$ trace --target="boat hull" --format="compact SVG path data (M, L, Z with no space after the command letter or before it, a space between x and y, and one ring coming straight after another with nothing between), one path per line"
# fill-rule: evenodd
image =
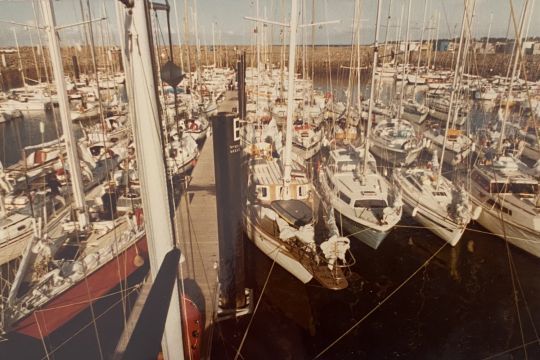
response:
M335 213L336 223L339 228L343 227L348 233L368 246L376 250L387 236L390 231L380 231L367 226L357 222L351 219L345 215L334 209Z
M413 217L416 221L452 246L457 245L467 227L464 225L460 225L444 219L446 218L428 208L419 204L416 206L412 205L418 202L413 199L404 194L405 211ZM416 207L417 211L413 211Z
M245 226L248 237L256 246L260 250L303 283L308 283L314 276L297 260L288 253L282 244L261 230L247 217L245 219Z
M404 119L416 124L422 124L428 116L428 112L423 113L417 112L413 112L405 110L402 113L401 117Z
M505 215L502 220L499 210L495 209L491 209L481 204L478 200L473 197L472 199L475 206L481 206L482 210L478 219L477 222L492 233L500 238L507 239L509 243L537 257L540 257L540 236L540 232L529 229L514 222L509 220Z
M418 157L422 149L423 148L418 148L407 151L406 150L389 148L375 141L373 141L370 149L375 156L386 162L390 163L394 165L409 165L413 163Z
M39 339L43 339L69 321L136 271L141 266L134 261L137 256L141 256L145 261L149 258L146 240L146 236L142 236L120 254L87 276L85 280L80 281L47 303L42 307L34 311L11 326L12 331Z

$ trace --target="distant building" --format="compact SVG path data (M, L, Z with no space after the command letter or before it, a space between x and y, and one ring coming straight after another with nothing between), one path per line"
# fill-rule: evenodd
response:
M487 43L487 45L485 41L476 41L474 44L474 49L477 54L491 54L495 53L495 44L491 43Z
M537 42L532 45L531 54L534 55L540 55L540 42Z
M505 54L509 54L513 52L514 44L514 40L510 40L503 42L505 41L495 43L495 52L498 53Z
M16 53L16 49L13 49L7 48L5 49L0 49L0 54L11 54Z
M408 47L409 51L418 51L420 44L421 43L412 41L408 43ZM399 48L401 52L403 52L407 49L405 49L405 44L403 43L401 43Z
M435 42L434 43L434 49L437 51L451 51L450 47L451 41L449 40L439 40Z

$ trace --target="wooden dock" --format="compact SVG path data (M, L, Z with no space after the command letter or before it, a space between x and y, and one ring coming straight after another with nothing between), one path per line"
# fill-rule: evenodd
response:
M215 177L213 136L210 130L190 179L186 182L187 186L181 198L176 215L176 232L179 236L179 241L182 253L185 260L181 266L180 275L184 282L185 291L196 304L204 315L204 330L200 345L202 359L209 357L212 340L213 326L218 298L218 274L219 256ZM231 112L237 105L236 91L228 91L224 100L219 107L219 111Z

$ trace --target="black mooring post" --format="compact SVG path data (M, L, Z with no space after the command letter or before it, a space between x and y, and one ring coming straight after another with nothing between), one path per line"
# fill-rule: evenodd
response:
M221 292L220 296L222 309L238 309L246 306L244 263L243 230L242 224L241 157L242 152L240 142L240 122L236 113L222 112L212 118L216 188L220 265L219 279Z
M237 79L238 89L239 115L240 119L245 119L246 113L246 107L247 99L245 89L246 60L245 62L246 54L244 50L240 55L237 64Z
M77 56L73 55L75 56L72 56L72 60L74 72L74 74L76 81L79 81L80 79L80 71L79 67L78 60Z

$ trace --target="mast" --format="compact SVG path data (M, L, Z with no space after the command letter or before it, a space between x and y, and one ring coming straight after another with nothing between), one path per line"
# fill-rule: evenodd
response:
M41 83L41 73L39 69L39 66L36 54L36 50L35 52L32 34L32 30L28 29L29 38L30 40L31 50L34 62L34 66L36 71L36 79L38 83Z
M27 90L27 85L24 73L21 55L17 36L16 31L13 27L12 30L13 33L16 46L18 59L19 66L19 70L20 74L23 84L23 85Z
M38 54L40 54L42 59L45 78L46 83L48 84L50 83L48 69L46 58L44 53L42 39L41 34L38 30L37 35L39 45L39 49ZM32 9L36 25L39 26L39 19L37 15L35 7L34 0L32 0Z
M77 150L77 141L73 132L68 99L67 92L64 80L65 79L58 33L55 27L56 22L52 0L42 0L42 6L47 35L49 42L49 49L51 61L57 93L63 133L65 140L69 168L75 206L75 210L78 222L81 228L86 227L89 223L88 215L86 211L83 183L80 171L80 162Z
M400 98L397 117L398 121L400 121L403 110L403 103L405 88L405 84L407 80L408 67L409 57L409 40L410 28L411 10L412 0L409 0L408 5L407 28L406 32L404 60L402 68L403 68L401 85Z
M438 51L439 31L440 25L440 18L441 14L439 10L437 13L437 19L436 34L435 49L433 59L433 68L435 68L436 64L437 55Z
M214 67L217 67L216 56L216 51L215 34L215 22L212 22L212 43L213 55L213 59Z
M521 44L521 38L529 5L529 0L526 0L523 9L521 16L519 30L516 34L515 39L515 44L514 48L515 52L514 61L513 65L512 72L509 84L508 93L503 120L502 122L499 140L497 149L497 153L500 154L502 153L502 148L504 135L509 112L510 103L512 100L513 94L512 94L514 82L515 79L519 61L523 51Z
M182 46L181 35L179 20L177 5L177 0L173 0L174 11L176 23L177 32L178 42L180 57L180 66L183 72L185 72L183 58Z
M487 53L487 48L489 43L491 31L493 19L494 14L491 11L490 17L490 21L489 23L487 35L484 47L483 58L483 64L485 61L485 57Z
M369 134L371 130L372 124L372 116L374 103L375 87L375 77L377 68L378 54L378 50L379 26L381 7L381 1L377 0L377 11L376 16L375 35L373 51L373 59L371 79L370 96L368 111L368 120L366 128L365 138L364 157L363 168L362 173L365 174L367 170L369 153Z
M160 136L159 117L156 85L152 61L147 12L149 4L147 0L135 0L132 9L133 19L130 30L132 43L128 46L130 54L130 64L126 67L138 76L133 76L133 92L135 113L133 123L135 142L138 156L137 160L141 186L144 190L141 195L145 212L145 223L152 278L155 279L159 267L167 252L175 247L169 209L165 204L169 204L163 158L162 140ZM171 300L162 341L162 346L165 359L184 359L178 286L176 279Z
M417 84L421 59L422 51L424 36L425 25L427 10L428 4L428 0L424 0L424 9L422 26L421 33L420 42L420 46L418 52L417 65L416 70L414 87L413 94L413 101L415 101L415 95Z
M438 170L437 183L437 188L438 188L442 174L443 163L444 159L444 154L446 149L447 141L447 135L452 115L452 108L454 104L455 95L458 82L458 78L460 65L463 40L465 31L465 25L467 21L469 0L465 0L463 17L461 27L461 31L458 50L454 73L451 95L450 96L447 118L441 155L440 165ZM458 111L456 108L456 112Z
M291 155L292 151L292 140L294 107L295 83L296 48L296 33L298 25L298 0L291 0L290 38L289 43L288 80L287 107L286 138L284 154L284 174L283 178L284 184L284 199L290 199L290 190L292 163Z

